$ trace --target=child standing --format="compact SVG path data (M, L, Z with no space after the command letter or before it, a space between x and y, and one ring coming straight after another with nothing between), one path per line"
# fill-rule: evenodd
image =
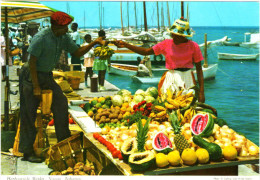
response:
M90 78L93 76L93 70L92 70L94 58L94 52L93 48L89 50L89 52L84 55L84 67L86 67L85 78L85 87L88 87L87 82L88 74ZM90 34L86 34L84 37L85 43L83 46L88 45L92 40L92 38Z

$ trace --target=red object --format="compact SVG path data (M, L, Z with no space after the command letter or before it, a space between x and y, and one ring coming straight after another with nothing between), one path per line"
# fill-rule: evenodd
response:
M118 158L118 156L120 153L120 151L116 149L112 152L113 159L114 158Z
M50 120L52 121L49 121L48 125L51 126L55 125L54 124L54 119Z
M135 110L138 106L136 103L133 107L133 110Z
M140 106L142 105L140 101L137 105Z
M100 134L98 133L93 133L93 137L97 140L100 136Z
M108 147L108 149L111 153L117 149L112 145Z
M144 99L141 103L141 105L144 105L146 102Z
M152 103L148 103L147 102L146 107L151 107L152 105Z
M51 23L52 25L63 26L67 25L71 23L73 19L67 14L63 12L59 11L55 12L54 12L51 17Z
M118 156L119 160L123 160L123 158L121 153L121 151L119 155L118 153Z
M74 120L72 119L74 118L69 118L69 124L76 124Z
M142 107L141 106L140 111L144 111L144 108Z

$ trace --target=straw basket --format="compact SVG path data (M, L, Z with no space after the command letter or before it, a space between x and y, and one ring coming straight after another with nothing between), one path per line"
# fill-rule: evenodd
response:
M68 81L70 85L73 90L79 89L80 81L81 78L78 76L68 76Z
M80 77L80 83L84 82L85 80L85 72L79 71L69 71L65 72L67 77L72 76Z
M42 114L46 114L46 115L51 113L52 96L52 90L42 90L42 99L41 106Z
M50 147L45 155L46 159L46 161L45 161L49 168L51 168L56 171L62 171L68 168L69 167L74 167L74 165L78 162L84 162L84 155L85 150L83 147L83 134L82 132L78 134L77 134L66 139Z

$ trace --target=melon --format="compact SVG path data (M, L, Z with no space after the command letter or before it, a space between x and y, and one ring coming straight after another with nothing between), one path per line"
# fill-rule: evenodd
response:
M152 145L154 149L158 152L164 153L167 154L171 151L173 150L173 147L172 143L169 139L163 132L158 132L160 133L157 133L153 139Z
M210 114L208 113L199 113L192 117L190 124L190 128L192 132L194 135L198 135L202 137L208 137L212 134L214 126L214 120Z

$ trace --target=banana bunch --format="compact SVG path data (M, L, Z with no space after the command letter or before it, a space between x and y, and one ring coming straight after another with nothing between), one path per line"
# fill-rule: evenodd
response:
M108 47L109 46L98 46L100 47L96 47L94 50L94 55L95 57L99 57L99 59L104 59L102 60L108 59L114 54L114 50L113 49Z
M182 95L183 89L177 93L175 97L173 94L169 91L171 90L167 90L166 97L167 95L166 101L168 102L165 102L165 106L166 108L171 110L174 109L178 109L188 106L192 101L194 97L193 93L192 91L186 94Z
M189 108L189 109L185 111L183 118L182 124L189 123L190 123L191 120L194 115L196 115L196 112L194 108Z

